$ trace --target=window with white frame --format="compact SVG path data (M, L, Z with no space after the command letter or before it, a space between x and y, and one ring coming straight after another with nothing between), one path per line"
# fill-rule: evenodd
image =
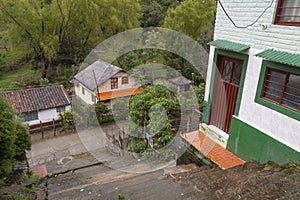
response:
M57 114L58 113L65 111L65 107L63 106L59 107L57 107L56 110Z
M118 87L118 78L111 78L111 89L117 89Z
M129 83L128 78L128 76L124 76L126 77L122 77L122 82L123 86L124 84L128 84Z

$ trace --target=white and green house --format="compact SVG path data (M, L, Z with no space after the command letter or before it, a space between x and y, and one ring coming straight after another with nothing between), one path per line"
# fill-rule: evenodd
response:
M263 163L271 161L281 164L291 161L300 164L300 31L300 1L276 0L274 2L254 0L253 1L227 0L222 2L223 9L219 4L217 10L214 41L210 42L210 52L206 82L205 105L203 117L203 122L200 127L204 132L220 144L245 161L254 160ZM232 20L228 18L227 13Z

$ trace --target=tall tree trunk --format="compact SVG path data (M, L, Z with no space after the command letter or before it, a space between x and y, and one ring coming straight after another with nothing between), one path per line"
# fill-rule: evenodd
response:
M43 68L42 77L44 80L47 76L47 72L49 65L49 61L45 58L44 54L42 57L43 61Z

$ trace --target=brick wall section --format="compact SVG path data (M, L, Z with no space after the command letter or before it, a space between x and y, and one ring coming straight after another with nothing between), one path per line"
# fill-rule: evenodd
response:
M272 5L265 13L256 24L245 29L235 28L226 16L220 6L218 4L214 39L224 39L249 45L253 48L263 50L272 48L293 53L300 53L300 27L294 26L273 25L278 0L274 0ZM221 0L222 3L226 10L233 20L238 26L244 26L250 24L256 20L259 15L263 12L263 10L271 4L272 0L265 1L257 0ZM261 24L267 25L266 29L262 28Z

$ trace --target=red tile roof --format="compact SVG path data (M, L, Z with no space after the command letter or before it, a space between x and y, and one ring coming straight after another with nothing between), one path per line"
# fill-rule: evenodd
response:
M17 112L22 113L49 109L63 106L70 105L71 101L65 89L62 85L58 85L60 86L53 86L37 88L22 90L5 92L3 95L6 96L11 103L13 107Z
M182 134L182 137L199 151L205 156L218 165L224 169L226 169L240 165L244 164L245 162L223 147L215 142L200 131L196 131L194 132Z

